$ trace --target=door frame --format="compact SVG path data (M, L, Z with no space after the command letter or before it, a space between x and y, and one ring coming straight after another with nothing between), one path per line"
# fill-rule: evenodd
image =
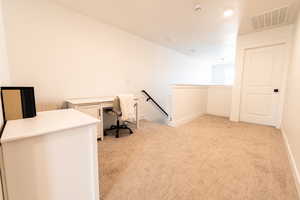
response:
M230 121L240 122L241 103L242 93L242 88L244 69L245 54L247 50L271 46L284 45L285 50L282 82L281 85L280 99L278 117L277 115L276 129L281 127L282 116L284 105L284 99L286 90L286 86L288 71L288 67L290 63L290 54L292 46L292 41L293 25L274 29L250 34L239 37L237 45L236 57L235 74L235 81L233 86L231 110Z
M243 96L244 90L243 92L244 86L245 68L246 57L246 53L248 50L252 50L264 48L280 46L283 48L283 52L285 52L286 52L286 46L287 48L286 43L277 43L279 44L274 44L265 46L261 46L253 48L248 48L244 49L243 65L242 78L241 87L240 104L239 111L240 109L239 115L239 119L241 119L242 110L243 102ZM278 108L278 113L276 113L280 116L275 116L276 118L275 123L275 127L281 126L280 125L280 117L282 114L282 113L284 102L281 102L284 96L284 91L283 87L285 87L284 75L286 72L287 71L285 65L286 67L286 59L287 61L286 55L287 57L286 53L283 56L283 67L282 65L283 74L281 74L281 80L279 96L279 103L281 103L277 106Z

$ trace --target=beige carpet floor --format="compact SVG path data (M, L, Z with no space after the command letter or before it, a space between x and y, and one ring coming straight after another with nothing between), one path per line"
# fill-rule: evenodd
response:
M297 193L282 136L279 130L269 127L243 123L237 123L231 122L224 118L211 116L204 116L180 127L176 128L145 121L141 123L141 128L132 135L125 134L118 139L108 135L103 142L99 142L100 187L101 199L106 200L298 200Z

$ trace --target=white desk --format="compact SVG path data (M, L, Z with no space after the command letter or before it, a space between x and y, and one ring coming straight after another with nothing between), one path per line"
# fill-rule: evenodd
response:
M68 108L73 108L87 114L96 118L100 120L97 127L97 131L98 139L102 140L104 139L103 122L103 109L106 108L110 108L113 106L113 102L115 98L116 97L110 96L112 97L104 97L86 98L82 98L68 99L66 100ZM139 128L139 119L138 98L135 98L136 104L135 102L136 118L136 128Z

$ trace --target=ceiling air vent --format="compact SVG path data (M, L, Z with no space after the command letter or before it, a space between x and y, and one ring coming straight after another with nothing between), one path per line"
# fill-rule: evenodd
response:
M253 27L255 30L260 29L269 28L273 26L285 25L283 24L287 23L288 15L288 7L285 7L277 9L267 12L263 13L263 14L252 17L252 23Z

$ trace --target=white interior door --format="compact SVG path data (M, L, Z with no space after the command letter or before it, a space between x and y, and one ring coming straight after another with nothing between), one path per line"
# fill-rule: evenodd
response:
M240 120L246 122L275 126L279 120L279 115L281 88L283 78L285 54L285 45L284 44L250 49L246 50L244 58L244 66L242 88L241 105Z

